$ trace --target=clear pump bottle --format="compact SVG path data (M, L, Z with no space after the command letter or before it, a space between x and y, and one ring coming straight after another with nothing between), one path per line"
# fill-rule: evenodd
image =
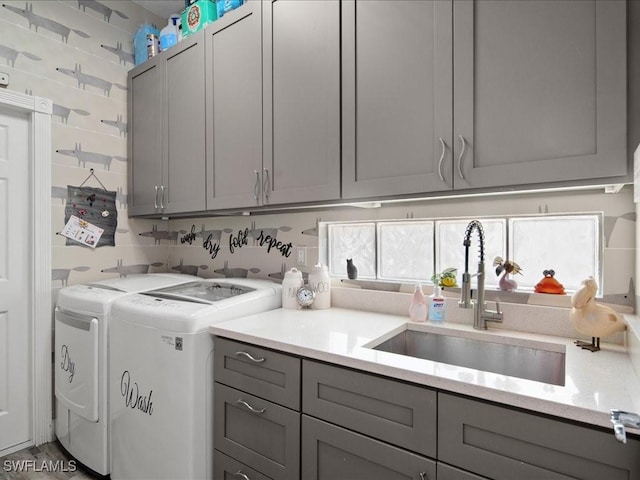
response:
M421 284L417 284L414 291L411 302L409 310L409 316L412 321L418 322L422 322L426 321L428 312L427 299L424 294L422 288Z
M429 306L428 317L431 322L438 323L443 323L445 320L445 302L441 292L441 288L438 284L434 286L433 294L429 298Z

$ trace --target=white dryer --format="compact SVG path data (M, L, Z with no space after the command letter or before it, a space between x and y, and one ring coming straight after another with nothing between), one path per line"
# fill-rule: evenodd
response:
M109 475L110 469L108 418L108 329L111 305L116 299L134 293L193 281L199 277L176 274L145 274L104 280L94 283L69 286L60 290L55 311L55 344L54 359L56 410L55 432L58 439L65 449L82 464L101 475Z
M205 280L126 297L114 302L110 330L110 420L112 460L111 479L213 479L213 337L207 330L211 324L281 307L281 285L266 280L230 279Z

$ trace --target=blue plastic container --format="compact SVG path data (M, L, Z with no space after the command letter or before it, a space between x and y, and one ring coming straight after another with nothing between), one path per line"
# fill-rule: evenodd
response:
M144 62L148 59L147 52L147 34L153 34L159 37L159 31L155 27L150 24L143 24L136 32L134 36L134 57L135 65L138 65Z

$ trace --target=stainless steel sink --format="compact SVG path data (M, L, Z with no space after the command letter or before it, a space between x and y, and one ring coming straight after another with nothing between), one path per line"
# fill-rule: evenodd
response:
M565 353L527 346L515 345L475 339L451 335L410 330L405 331L374 347L372 349L408 356L510 376L563 386L565 382Z

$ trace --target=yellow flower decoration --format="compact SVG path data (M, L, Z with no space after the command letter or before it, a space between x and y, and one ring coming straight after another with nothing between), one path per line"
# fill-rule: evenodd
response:
M456 276L457 270L456 268L448 268L439 273L437 273L432 276L432 281L442 287L457 287L457 280Z

